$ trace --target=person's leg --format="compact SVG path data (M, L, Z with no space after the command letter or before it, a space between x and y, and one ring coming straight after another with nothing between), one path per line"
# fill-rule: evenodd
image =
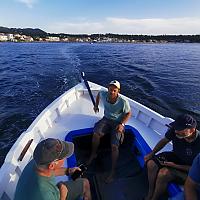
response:
M161 169L160 169L157 176L155 188L154 193L152 199L153 200L158 200L161 195L162 195L167 191L167 187L168 183L174 179L174 177L170 170L171 169L169 169L165 167Z
M112 144L111 149L112 147L112 151L111 155L112 159L112 164L111 171L109 175L106 180L107 183L111 182L113 180L116 166L119 155L119 150L117 145Z
M111 170L109 175L106 180L107 183L112 182L114 177L116 165L117 165L117 161L119 156L119 147L121 143L122 145L124 137L124 133L117 132L116 129L116 125L114 122L112 125L113 130L111 134L111 157L112 161Z
M84 179L83 186L83 194L84 200L91 200L92 199L91 196L90 185L88 179Z
M76 181L70 180L66 182L64 182L68 190L68 192L66 200L76 200L82 198L80 197L84 197L84 199L91 200L91 196L90 187L89 181L85 178L77 178L79 179L74 180Z
M88 165L90 165L93 160L97 155L95 154L97 154L97 150L99 146L101 137L102 137L102 135L95 133L94 132L92 139L92 151L88 161L85 163Z
M160 160L171 161L173 162L178 159L177 158L174 154L173 152L163 152L156 155L150 160L147 163L148 178L149 184L149 189L148 194L145 199L147 200L151 199L154 193L155 187L157 176L158 170L162 168L162 161L158 161Z
M92 139L92 150L89 158L86 162L86 165L90 165L93 160L97 155L95 154L97 154L97 150L99 146L101 137L105 136L103 135L109 132L110 127L109 122L106 118L103 118L95 124L94 129L94 133Z
M155 184L157 176L157 174L159 169L157 165L153 160L149 160L147 163L148 178L149 186L148 193L145 199L146 200L150 200L152 197L154 192Z

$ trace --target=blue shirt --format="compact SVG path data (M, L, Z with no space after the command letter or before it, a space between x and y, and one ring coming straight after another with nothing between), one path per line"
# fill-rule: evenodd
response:
M189 171L189 176L193 181L197 183L199 187L198 188L198 199L200 199L200 154L198 154L194 160L192 165Z
M106 117L108 119L115 120L113 121L121 122L121 121L125 114L126 114L131 111L130 107L129 102L120 95L118 96L117 101L113 104L112 104L107 101L108 99L108 92L106 91L100 91L99 94L100 98L103 103L104 107L104 117Z
M198 184L200 184L200 154L198 154L194 160L192 165L189 171L189 175L192 180Z
M186 139L181 139L177 138L175 133L174 130L175 129L170 129L166 132L165 137L171 141L172 141L173 147L173 151L178 158L184 163L182 164L188 165L192 165L192 163L197 154L200 153L200 137L198 129L196 132L197 136L195 140L194 141L190 143L185 140Z

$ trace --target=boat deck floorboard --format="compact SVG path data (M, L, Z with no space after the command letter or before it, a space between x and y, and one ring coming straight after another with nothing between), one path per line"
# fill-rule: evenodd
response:
M120 147L119 156L118 160L115 174L114 179L111 183L106 183L106 179L109 174L111 167L111 151L108 138L105 137L101 142L99 149L97 158L93 160L88 169L84 175L84 177L87 177L90 181L93 199L100 200L108 200L112 199L123 200L139 200L143 198L147 192L148 186L148 182L146 174L144 169L140 167L139 163L134 154L134 148L130 147L134 139L132 135L127 135L123 143ZM84 163L88 159L90 152L91 140L91 136L85 136L79 137L74 139L75 147L75 153L78 164Z

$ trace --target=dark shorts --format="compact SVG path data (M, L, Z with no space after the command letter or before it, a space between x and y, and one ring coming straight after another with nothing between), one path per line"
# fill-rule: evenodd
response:
M156 155L152 158L159 168L160 169L164 167L168 168L175 178L174 181L175 182L182 185L185 181L187 177L188 173L185 171L180 170L170 167L163 166L161 163L164 161L169 162L174 162L175 164L182 165L186 165L183 161L178 158L173 152L163 152L161 153L160 153Z
M65 182L66 188L67 186L68 192L67 199L65 200L79 200L81 196L82 198L83 196L83 184L84 180L83 178L79 178L74 181L72 180Z
M113 120L108 119L104 117L102 119L95 124L94 129L94 133L101 135L110 134L111 136L111 144L114 144L118 146L121 144L122 144L124 137L124 133L120 133L116 131L116 128L119 123Z

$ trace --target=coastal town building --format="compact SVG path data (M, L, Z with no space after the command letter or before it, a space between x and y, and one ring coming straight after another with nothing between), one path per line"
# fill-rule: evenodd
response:
M7 41L8 39L7 35L6 35L2 33L0 33L0 41Z
M51 42L59 42L60 40L60 38L58 37L50 37L46 38L46 41Z
M0 41L3 42L18 42L22 41L27 42L32 42L35 40L30 36L23 35L17 34L10 34L0 33Z
M32 33L33 36L18 33L12 34L14 33L0 33L0 42L76 42L97 43L145 43L149 44L156 43L175 43L179 42L184 43L192 43L196 42L199 43L200 41L200 35L178 35L180 36L172 35L162 35L158 36L144 35L130 35L108 34L98 34L86 35L54 34L46 33L40 36Z

